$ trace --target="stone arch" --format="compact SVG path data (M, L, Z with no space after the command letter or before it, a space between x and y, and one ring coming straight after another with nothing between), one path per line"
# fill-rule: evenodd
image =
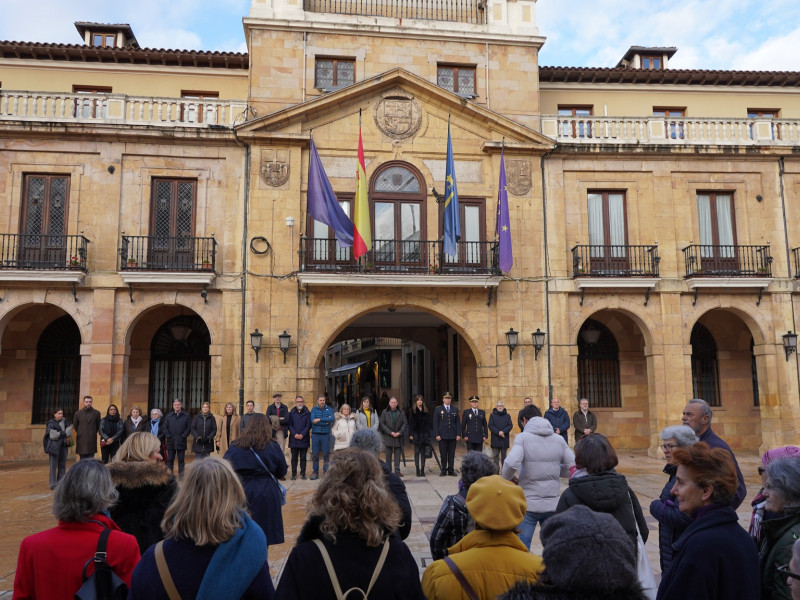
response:
M589 319L597 319L598 313L611 312L617 312L629 318L637 327L642 336L646 353L652 351L653 345L662 342L657 333L658 328L654 326L648 315L640 314L640 310L631 308L629 303L618 302L609 304L598 308L597 305L585 308L576 317L571 324L570 339L573 343L576 340L582 326ZM604 323L616 335L620 329L612 324Z
M4 301L2 305L4 311L0 312L0 353L2 353L2 341L6 328L11 321L22 312L26 310L37 306L46 308L52 307L71 317L78 327L80 332L82 344L91 339L91 329L92 319L91 314L82 312L82 307L70 297L69 301L63 300L53 302L47 301L37 301L34 299L28 299L13 301Z

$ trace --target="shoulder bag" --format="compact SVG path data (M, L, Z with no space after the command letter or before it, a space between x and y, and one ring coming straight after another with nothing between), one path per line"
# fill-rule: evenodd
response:
M163 549L163 539L156 544L154 552L157 567L162 584L170 600L182 600L182 599L174 583L166 561Z
M469 600L480 600L478 596L459 568L449 556L445 556L444 560L458 581Z
M251 453L252 451L258 461L268 474L273 480L277 485L280 491L281 495L281 506L284 506L286 503L286 498L287 490L277 479L266 466L262 459L252 447L250 447Z
M631 507L637 531L637 574L645 596L649 600L655 600L658 588L647 552L646 547L639 529L635 511L631 500ZM629 490L629 494L633 493Z
M75 600L126 600L128 593L128 586L111 568L106 561L106 548L110 530L104 524L97 521L92 521L104 527L100 535L95 555L86 562L82 571L82 585L74 596ZM87 569L93 561L95 568L91 576L87 577Z
M377 563L366 591L357 587L353 587L343 593L328 553L323 543L319 539L312 540L318 548L321 554L336 596L337 600L346 600L351 592L357 592L361 594L362 600L367 600L371 590L379 576L388 554L389 546L389 539L385 540L379 559Z

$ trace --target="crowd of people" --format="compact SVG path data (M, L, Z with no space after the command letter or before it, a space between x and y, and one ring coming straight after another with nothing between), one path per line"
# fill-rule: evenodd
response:
M290 411L277 392L265 414L256 412L251 401L241 417L231 402L215 417L206 402L192 418L177 399L166 416L154 408L148 420L137 405L123 418L112 404L103 418L86 396L71 425L58 407L46 427L43 443L50 462L49 480L58 527L27 537L20 546L13 598L72 598L98 563L99 541L107 536L105 561L128 589L128 598L168 599L181 598L448 598L677 600L682 599L800 600L800 447L784 446L764 452L759 469L762 488L753 500L749 532L738 521L736 510L745 499L744 478L731 448L712 430L712 408L703 400L691 399L681 414L681 423L660 431L667 480L659 496L650 502L649 512L657 522L661 580L657 585L645 549L649 531L641 507L625 476L617 471L618 455L583 398L571 420L556 398L545 413L526 399L513 437L511 417L500 400L487 419L476 395L469 398L470 407L460 414L447 393L435 410L429 411L422 396L416 396L407 414L394 396L380 415L365 396L355 413L344 402L334 411L323 394L310 411L300 395ZM422 573L404 540L409 536L414 515L399 463L407 440L413 444L416 475L425 476L425 458L437 457L441 476L455 475L455 445L461 439L466 445L456 492L444 500L429 537L432 560ZM274 587L268 560L268 546L285 543L282 510L286 500L285 477L306 479L307 453L312 452L312 479L320 480L308 505L307 518ZM66 471L66 453L74 441L80 460ZM537 523L540 527L541 557L530 551ZM184 465L189 442L196 460ZM94 459L99 436L102 461ZM574 448L568 444L568 429L573 428ZM291 471L284 452L289 444ZM440 460L431 445L437 440Z

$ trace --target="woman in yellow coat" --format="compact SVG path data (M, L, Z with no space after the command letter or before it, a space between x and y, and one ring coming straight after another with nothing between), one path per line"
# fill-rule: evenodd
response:
M425 570L422 580L423 591L428 600L442 600L469 599L469 595L455 574L456 569L462 573L467 584L474 592L473 596L480 598L494 598L504 593L518 581L537 582L543 567L541 558L529 552L515 532L523 520L527 507L526 499L521 488L497 475L482 477L470 487L466 502L468 511L476 523L476 528L448 550L448 557L434 562Z

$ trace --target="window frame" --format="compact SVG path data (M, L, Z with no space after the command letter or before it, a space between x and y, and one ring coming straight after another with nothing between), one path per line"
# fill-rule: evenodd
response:
M684 124L676 121L669 122L670 117L675 117L686 118L687 107L667 106L654 106L652 110L654 117L665 119L665 136L672 139L685 139L685 133Z
M181 99L192 100L197 100L197 120L193 121L189 120L189 122L200 123L204 123L204 108L203 101L209 99L219 100L219 92L213 91L181 90ZM180 109L180 121L185 122L190 119L192 110L188 103L181 102Z
M574 117L570 124L564 122L561 134L575 139L592 137L592 122L583 123L578 121L580 117L589 117L593 116L594 105L563 105L559 104L557 107L557 117Z
M640 56L641 70L664 70L664 56L657 54L641 54ZM645 67L646 61L649 61L649 64Z
M73 84L72 89L72 94L87 95L74 101L73 116L76 118L105 118L105 111L100 96L107 95L112 93L112 87L108 86L78 85ZM98 114L98 108L102 110L102 114Z
M748 108L747 111L747 119L758 120L772 120L781 118L780 115L780 109ZM771 124L771 135L772 139L782 139L781 124L772 122ZM748 126L750 139L753 139L753 125L751 122Z
M437 63L437 86L458 95L473 98L477 97L477 65L472 64L446 63ZM459 70L471 71L472 75L472 90L468 91L463 91L459 89ZM443 69L453 69L453 89L448 88L440 84L440 73Z
M325 224L317 221L307 212L306 217L306 238L312 246L306 250L306 260L307 264L322 265L348 265L352 263L352 247L343 248L339 247L332 227L327 226L326 238L318 238L315 234L315 224L319 223L324 226ZM349 202L349 211L344 211L352 221L352 213L354 206L355 192L344 192L340 193L333 191L340 206L344 202ZM325 247L318 246L316 240L327 240ZM317 257L317 250L325 256Z
M315 56L314 75L314 89L333 91L356 83L356 61L355 57L334 56ZM324 86L320 85L319 76L318 72L321 61L332 61L333 80L330 86ZM353 80L343 84L338 82L340 73L338 67L340 62L352 64Z
M116 33L104 32L90 32L90 46L97 48L112 48L116 47L116 40L117 36ZM99 44L97 44L95 38L99 36L102 38Z
M441 256L443 269L447 270L460 269L468 269L488 265L485 254L488 250L486 242L488 241L486 227L486 198L477 196L464 196L459 193L459 217L462 235L462 240L457 241L458 255L455 261L443 253ZM477 207L479 211L478 216L478 222L479 240L471 242L465 241L463 237L466 226L466 210L468 206ZM439 239L443 239L444 233L444 202L440 202L438 211L439 221ZM477 243L480 251L476 254L467 252L467 244Z

